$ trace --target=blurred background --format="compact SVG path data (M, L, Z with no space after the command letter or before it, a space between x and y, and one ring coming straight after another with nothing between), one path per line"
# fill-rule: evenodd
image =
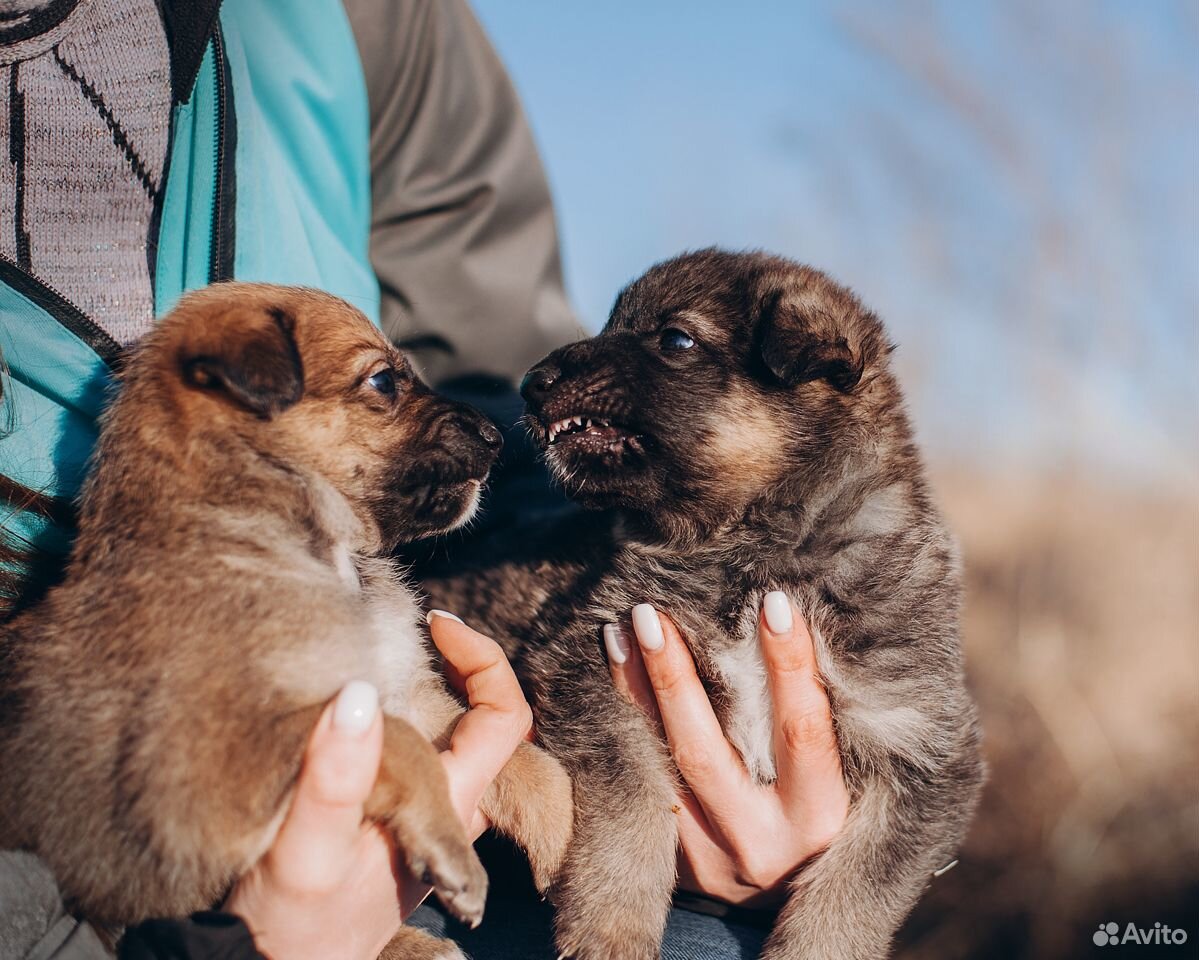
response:
M1064 958L1091 956L1099 923L1182 926L1190 942L1172 954L1199 956L1199 3L1006 0L1002 2L605 2L475 0L476 9L519 86L556 193L569 287L586 327L598 330L618 289L656 260L706 245L767 248L818 266L854 288L884 317L900 347L897 360L937 489L963 545L969 577L965 637L972 685L982 706L992 780L959 867L937 881L903 932L902 958Z

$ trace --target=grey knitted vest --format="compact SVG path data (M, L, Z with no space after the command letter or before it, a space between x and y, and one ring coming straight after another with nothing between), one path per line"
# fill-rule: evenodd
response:
M0 254L65 297L122 345L137 339L152 324L154 251L149 243L161 200L168 149L172 101L170 58L164 26L155 0L0 0Z

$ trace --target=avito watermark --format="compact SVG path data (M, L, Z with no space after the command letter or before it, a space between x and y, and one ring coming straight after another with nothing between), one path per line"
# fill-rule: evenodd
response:
M1122 933L1119 923L1107 922L1099 925L1092 938L1094 943L1099 946L1134 944L1139 945L1184 945L1188 938L1187 932L1180 928L1172 928L1159 922L1155 923L1152 927L1140 928L1130 921L1124 928Z

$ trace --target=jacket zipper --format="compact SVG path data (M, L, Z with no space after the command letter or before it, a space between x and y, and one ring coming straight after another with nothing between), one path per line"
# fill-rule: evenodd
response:
M212 210L209 273L209 283L228 278L223 276L222 243L224 212L226 130L228 108L225 69L225 57L222 34L219 22L212 34L216 97L215 166L214 191Z
M0 282L4 283L34 303L89 346L110 369L118 369L123 358L124 351L118 343L89 317L57 290L38 277L27 271L6 255L0 252Z

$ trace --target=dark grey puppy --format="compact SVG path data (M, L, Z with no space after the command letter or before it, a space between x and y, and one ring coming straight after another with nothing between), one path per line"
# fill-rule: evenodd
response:
M648 601L672 616L688 640L726 731L755 778L774 779L770 694L755 632L764 593L781 589L792 597L812 628L821 672L829 690L852 805L848 821L828 849L798 874L763 955L771 959L880 957L936 869L950 860L970 821L983 778L975 710L965 687L958 636L959 566L954 543L933 504L889 358L891 349L880 321L849 292L817 271L777 257L708 250L657 265L621 293L602 334L556 351L529 373L524 385L530 426L567 493L587 507L603 509L536 534L504 558L477 558L469 572L425 584L434 601L463 612L508 644L533 702L540 739L574 777L576 809L574 840L554 890L558 945L568 955L589 960L640 960L657 957L675 879L676 825L672 809L677 773L659 736L612 688L600 640L602 624L624 620L633 605Z

